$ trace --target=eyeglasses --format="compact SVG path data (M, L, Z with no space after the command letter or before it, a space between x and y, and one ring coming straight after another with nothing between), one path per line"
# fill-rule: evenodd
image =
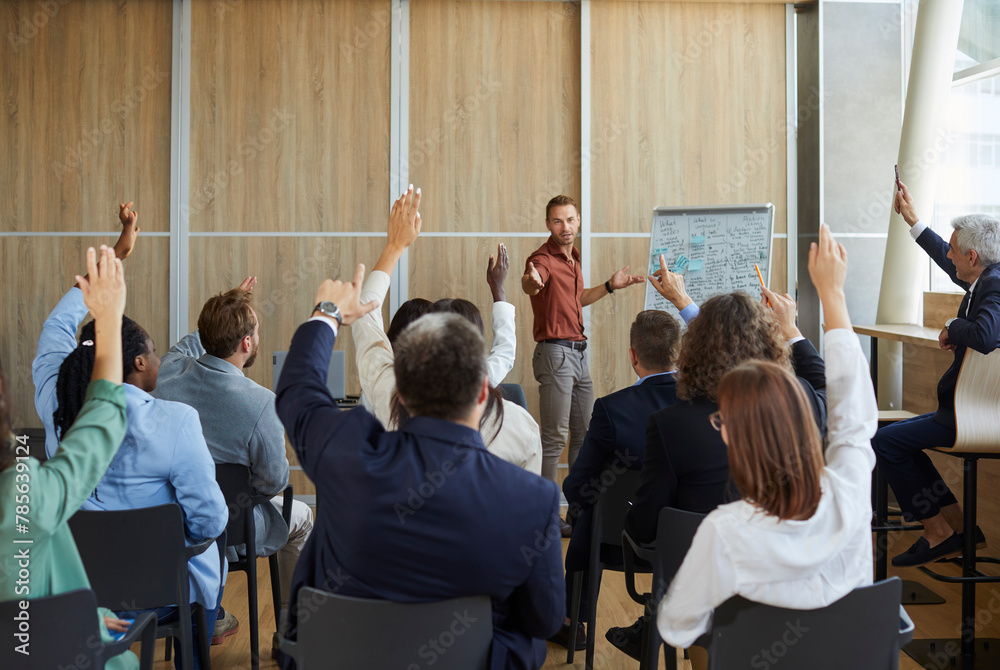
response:
M724 424L723 418L721 412L717 411L711 414L710 414L708 418L710 423L715 430L720 431Z

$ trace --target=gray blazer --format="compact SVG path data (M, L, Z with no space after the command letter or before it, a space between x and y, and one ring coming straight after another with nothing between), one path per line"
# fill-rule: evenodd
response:
M195 331L178 342L162 358L154 397L185 403L198 411L205 439L215 463L234 463L249 466L252 474L251 483L257 493L271 495L279 494L288 484L289 466L285 450L284 431L275 410L275 394L246 377L243 372L229 362L206 353L201 343L199 333ZM258 556L270 555L285 545L288 538L288 528L278 510L271 504L255 507L256 551Z

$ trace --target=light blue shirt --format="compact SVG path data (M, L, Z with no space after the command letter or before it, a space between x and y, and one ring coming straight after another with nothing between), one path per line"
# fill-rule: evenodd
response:
M133 509L177 502L183 510L188 545L219 536L227 526L228 512L224 498L215 479L215 466L205 442L197 412L184 404L156 399L136 386L126 383L124 387L126 395L127 431L121 447L94 491L81 508L85 510L114 510ZM61 300L45 322L32 368L36 387L35 403L46 430L46 450L51 456L58 448L52 415L57 405L56 382L62 361L76 348L76 331L88 312L80 289L72 288ZM222 581L218 547L214 546L188 561L192 600L210 608L215 607Z
M637 386L641 384L646 380L655 377L670 374L675 374L677 370L671 370L665 372L659 373L655 373L639 378L634 382L633 386Z

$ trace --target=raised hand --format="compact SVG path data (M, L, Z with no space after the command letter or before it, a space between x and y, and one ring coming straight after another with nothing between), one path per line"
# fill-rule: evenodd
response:
M256 285L257 281L257 276L248 276L238 287L238 288L246 291L251 292Z
M84 300L95 320L95 341L90 344L95 347L95 360L91 380L103 379L115 384L122 384L123 374L121 327L126 297L126 289L121 260L116 258L112 249L102 245L98 253L92 247L87 250L87 277L76 276L78 285L83 293Z
M364 278L365 268L364 264L359 264L353 282L343 282L339 280L325 279L318 288L314 305L324 301L329 301L335 303L341 312L342 325L349 325L366 314L380 307L379 301L375 300L362 304L358 302Z
M894 202L894 208L895 212L901 214L905 222L911 227L920 219L914 208L912 198L908 189L905 184L900 181L898 182L898 189L895 195Z
M129 256L134 248L138 234L141 231L137 224L138 215L137 212L131 209L133 202L129 201L127 204L119 203L119 219L122 226L122 231L118 240L113 247L117 258L123 260Z
M810 246L808 264L808 271L822 303L828 329L843 328L850 328L851 324L846 305L846 300L843 289L845 284L847 268L847 251L836 241L827 224L823 223L820 228L820 243L813 242Z
M613 274L609 281L611 288L615 290L621 289L636 284L645 282L645 277L641 276L627 274L630 268L628 265Z
M762 303L769 304L781 328L783 334L786 339L790 339L803 336L796 325L796 319L797 305L793 298L787 293L782 295L775 293L762 286Z
M391 246L404 249L410 246L418 237L422 223L418 209L421 198L420 188L414 191L411 184L407 191L394 203L390 213L387 232L388 236L387 246Z
M504 244L500 243L497 250L497 257L491 254L489 258L487 270L487 282L491 290L493 296L494 302L501 302L505 301L505 296L504 283L508 273L509 265L509 260L508 253Z
M671 272L666 266L664 255L660 253L659 258L660 268L647 278L656 291L673 304L678 310L682 310L693 302L686 292L683 277L680 273Z

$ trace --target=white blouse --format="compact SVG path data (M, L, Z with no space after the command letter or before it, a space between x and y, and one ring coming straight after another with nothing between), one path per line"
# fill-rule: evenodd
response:
M877 408L867 364L856 334L845 328L826 332L825 346L828 404L827 463L822 476L822 498L811 519L779 521L745 500L723 505L709 513L697 531L694 541L658 610L657 626L663 640L677 648L685 648L710 629L713 609L736 594L766 605L803 610L821 608L838 600L857 587L873 583L870 487L875 458L870 441L877 428Z
M351 329L355 344L357 365L366 408L390 430L391 399L396 386L392 350L384 329L381 310L374 310L352 324ZM541 474L541 443L538 425L527 411L515 403L503 400L503 423L498 433L495 420L491 418L481 430L484 443L490 452L503 459L536 474ZM493 314L494 343L487 364L491 385L497 385L513 366L516 344L514 333L514 307L509 303L495 302ZM389 275L380 271L374 271L366 278L359 301L364 303L374 300L383 301L388 291L390 280Z

